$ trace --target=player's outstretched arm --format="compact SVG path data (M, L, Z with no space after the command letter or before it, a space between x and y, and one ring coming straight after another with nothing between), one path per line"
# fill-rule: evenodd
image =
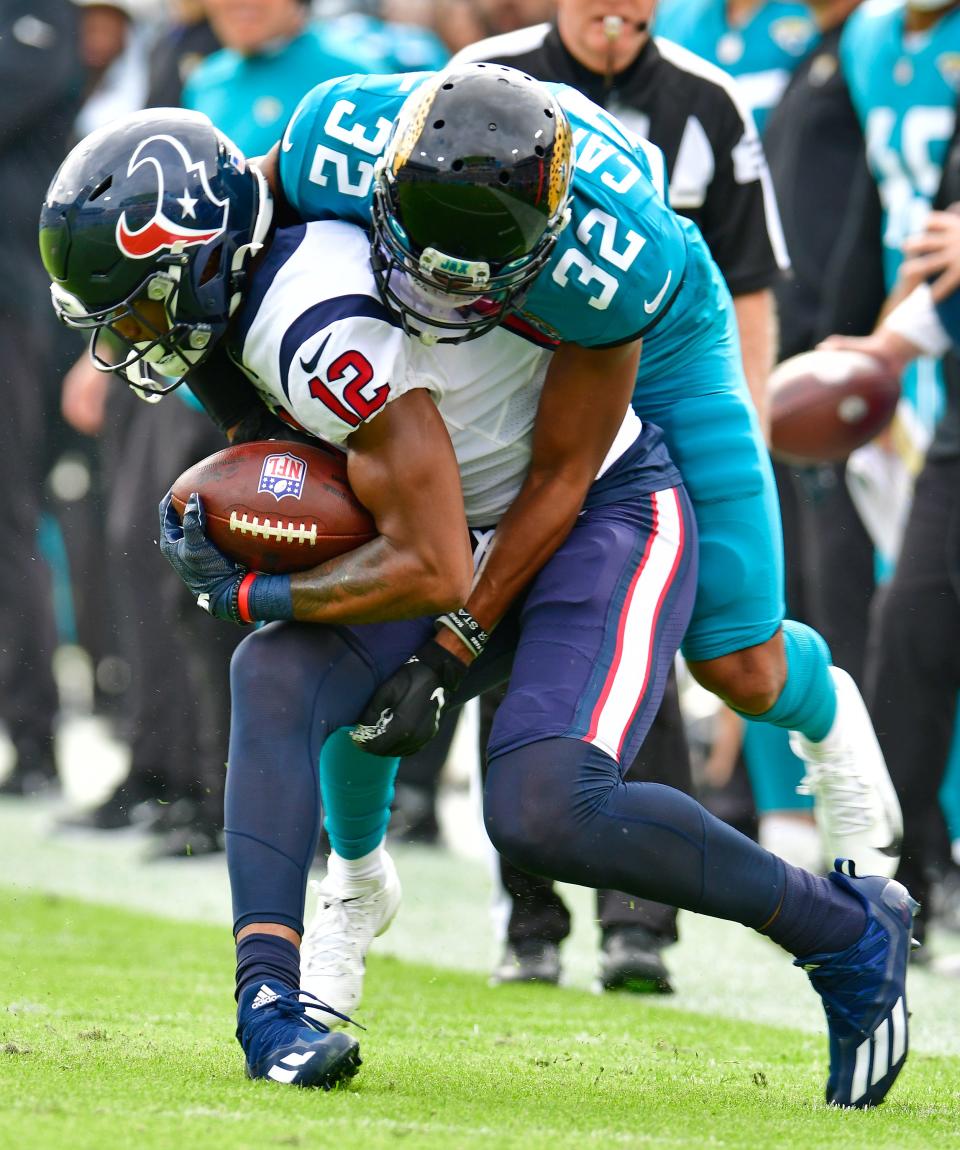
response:
M633 393L640 352L640 341L610 349L588 349L573 345L560 345L549 367L534 428L531 463L524 485L498 526L484 569L466 605L471 615L489 632L512 602L567 537L623 420Z
M358 428L347 440L349 480L356 495L372 513L380 534L368 543L314 569L290 577L294 618L302 621L360 623L413 617L450 611L464 604L472 577L472 559L456 460L450 438L429 393L418 388L387 404L374 419Z

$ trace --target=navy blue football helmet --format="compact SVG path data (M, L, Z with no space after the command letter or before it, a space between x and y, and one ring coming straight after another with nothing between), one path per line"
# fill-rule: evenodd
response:
M460 342L480 336L500 323L509 309L518 305L545 264L569 218L574 162L570 122L548 88L517 69L479 62L449 69L420 85L403 104L392 136L374 174L372 264L381 295L399 315L406 330L435 342Z
M71 328L91 333L90 355L98 370L120 372L143 398L156 399L176 387L213 349L240 303L248 261L260 248L272 222L271 198L264 177L204 115L181 109L153 109L126 116L90 134L69 153L50 185L41 211L39 239L42 259L50 278L53 304L59 319Z

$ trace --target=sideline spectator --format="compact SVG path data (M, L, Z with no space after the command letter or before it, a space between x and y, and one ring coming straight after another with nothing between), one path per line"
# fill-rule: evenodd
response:
M65 419L82 434L98 437L99 464L107 497L106 538L111 590L111 614L130 680L122 699L121 735L130 746L130 767L127 776L97 808L67 813L61 820L62 827L117 830L142 820L157 837L147 850L152 857L200 855L219 850L228 708L217 704L216 678L225 674L234 638L218 629L204 633L203 622L186 616L167 569L154 548L143 544L155 538L155 496L183 467L220 446L202 415L178 401L156 416L124 387L111 385L110 378L94 369L85 352L65 376L61 404ZM139 71L136 84L120 83L109 99L101 99L95 87L91 106L108 119L116 113L118 99L132 100L134 108L157 92L166 98L179 92L182 60L203 44L192 36L197 14L180 2L169 6L173 23L160 34L148 72L144 33L126 18L111 27L128 29L132 40L112 40L112 50L129 53ZM101 84L109 84L111 76L127 77L129 70L87 53ZM143 587L156 588L155 601L146 604ZM80 117L89 119L93 112L85 105ZM166 440L158 435L158 424L163 426Z
M300 98L317 83L341 75L371 70L362 47L351 55L332 42L321 25L309 18L309 5L302 0L252 0L241 5L234 0L205 0L205 8L211 27L224 48L212 54L194 70L184 86L182 105L203 112L249 156L266 153L279 139Z
M765 133L767 116L777 104L793 70L815 45L817 30L807 4L789 0L663 0L657 16L655 33L683 46L722 68L736 78L753 113L761 136Z
M954 735L960 677L956 638L960 625L960 508L956 496L960 475L960 364L955 357L960 341L960 298L955 287L960 266L960 131L955 131L936 202L924 233L906 242L905 284L911 276L938 277L932 292L925 282L892 311L872 335L863 338L831 337L826 346L848 347L877 354L899 372L916 356L949 354L946 360L946 406L918 479L895 574L878 599L867 678L867 699L877 720L877 732L902 804L904 819L904 842L898 878L915 882L926 902L914 933L923 940L930 914L932 844L930 812L936 810Z
M924 228L941 180L949 143L956 126L957 87L954 63L960 51L960 4L955 0L901 0L886 5L864 4L850 17L841 40L840 58L867 144L867 160L881 203L884 268L890 308L910 284L900 275L906 240ZM951 434L949 422L941 437L938 429L945 403L949 405L955 364L925 355L907 364L902 377L904 396L889 436L856 452L847 465L855 496L872 534L877 530L870 508L879 507L884 532L875 534L880 579L895 578L904 530L911 531L913 548L936 500L940 482L928 475L924 481L924 503L916 519L910 508L914 482L933 440L938 458ZM919 786L913 787L907 777L916 741L917 712L906 695L904 708L884 708L879 738L901 765L890 769L909 790L906 801L913 806L910 856L900 873L917 875L922 897L930 887L929 867L949 871L951 863L941 807L935 800L928 809L925 833L920 831L916 804L928 788L929 772L941 769L935 752L932 766L921 768ZM886 681L885 667L901 641L886 612L887 587L882 587L873 611L865 682ZM925 569L922 541L920 560L914 556L892 593L895 603L914 592L913 578ZM960 746L955 738L944 785L956 795L960 789ZM841 299L856 281L855 267L835 287ZM852 215L848 217L853 237L868 224ZM938 723L934 720L923 736L936 741ZM932 899L927 896L920 931L928 921ZM895 485L902 491L898 504L887 492ZM843 330L837 323L826 330Z
M50 412L46 410L55 364L46 279L36 257L36 219L50 174L64 155L84 75L77 53L77 10L62 0L5 0L0 13L0 74L9 93L0 110L0 168L4 189L2 214L5 258L12 271L0 281L0 381L4 412L0 425L0 485L6 494L0 516L4 560L0 567L0 714L17 757L12 771L0 786L0 793L21 796L54 789L58 781L52 738L59 701L51 663L56 635L48 569L38 554L37 541Z
M168 0L168 24L160 33L152 46L149 65L150 84L146 102L146 107L174 107L181 104L183 87L198 65L221 45L206 16L203 0Z

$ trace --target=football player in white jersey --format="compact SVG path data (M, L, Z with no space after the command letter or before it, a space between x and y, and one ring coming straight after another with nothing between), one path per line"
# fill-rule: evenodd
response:
M167 497L161 506L161 548L195 596L213 615L238 622L267 621L240 644L231 668L232 719L225 819L237 949L238 1034L250 1076L298 1086L329 1086L357 1072L358 1043L327 1023L344 1013L300 989L299 953L306 881L319 829L317 762L331 745L354 758L347 793L335 797L340 823L330 864L342 904L374 885L382 897L369 907L369 936L387 928L400 893L382 844L383 798L364 776L371 754L417 748L435 731L440 711L510 677L491 737L484 806L487 829L498 850L523 868L587 886L599 883L752 926L795 955L826 1005L831 1037L830 1102L864 1107L882 1100L906 1058L905 974L913 903L905 889L885 877L857 877L849 865L824 878L791 866L708 814L688 795L654 784L621 781L646 732L691 611L696 584L696 527L688 495L655 427L631 413L630 386L594 390L574 371L545 373L546 353L509 333L492 329L464 349L412 337L380 296L365 233L341 221L275 228L265 181L208 122L195 114L160 109L131 117L77 145L53 180L41 215L40 244L57 311L66 324L91 331L94 360L153 394L215 370L234 402L225 424L235 432L270 429L316 436L345 449L351 486L373 514L379 533L371 542L305 573L275 576L246 571L209 543L199 497L190 497L181 522ZM417 305L433 307L448 336L466 307L485 306L460 287L452 306L443 290ZM546 540L528 509L545 490L556 500L556 526ZM497 529L474 577L469 526Z

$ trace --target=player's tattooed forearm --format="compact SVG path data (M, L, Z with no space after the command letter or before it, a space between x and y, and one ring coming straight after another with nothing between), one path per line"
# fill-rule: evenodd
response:
M298 614L320 613L324 608L368 598L380 598L389 593L392 582L384 570L386 544L381 538L336 558L314 572L305 573L296 580L293 590L293 603Z

